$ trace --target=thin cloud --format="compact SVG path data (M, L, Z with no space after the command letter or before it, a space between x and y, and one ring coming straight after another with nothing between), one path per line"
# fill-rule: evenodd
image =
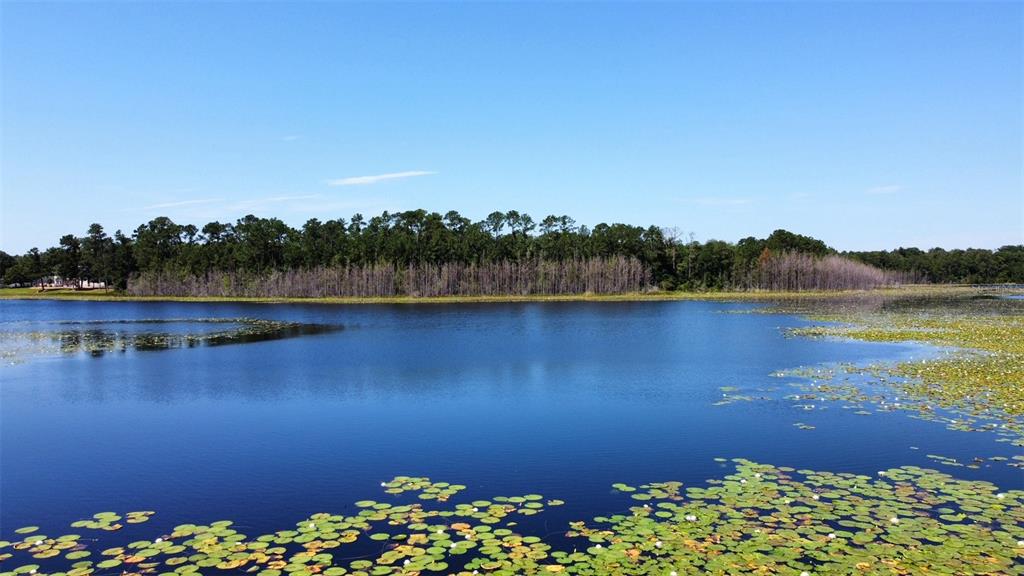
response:
M141 210L151 210L175 208L215 203L223 200L220 198L213 198L209 199L201 199L180 201L172 202L160 203L142 207Z
M891 185L885 185L869 188L865 190L865 194L872 195L883 195L894 194L903 190L905 187L901 185L889 184Z
M431 175L436 174L436 172L430 171L404 171L400 172L382 174L341 178L327 181L329 186L369 185L384 181Z
M310 194L308 195L292 195L269 197L238 201L227 205L225 209L232 210L248 210L261 208L268 205L292 202L296 200L307 200L321 197L321 194Z
M174 218L187 218L196 221L223 220L230 221L248 214L279 217L287 221L301 216L322 218L329 215L347 211L378 212L385 210L394 211L400 208L390 201L379 198L367 198L340 200L329 195L319 194L295 194L232 200L223 200L207 203L186 205L174 211ZM302 222L289 222L297 226Z
M134 209L141 211L168 211L180 216L206 217L218 215L257 211L274 206L288 206L305 201L322 198L322 194L305 194L303 195L286 195L236 200L230 200L223 198L216 198L187 200L154 204L140 208Z

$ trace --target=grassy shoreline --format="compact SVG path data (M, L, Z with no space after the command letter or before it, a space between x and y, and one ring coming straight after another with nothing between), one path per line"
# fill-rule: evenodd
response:
M902 287L869 290L788 292L778 291L663 292L646 292L614 294L463 296L423 297L407 296L385 297L326 297L322 298L220 297L130 296L115 292L60 289L41 291L35 288L0 288L0 300L46 300L156 302L235 303L292 304L442 304L475 303L554 302L630 302L653 301L767 301L821 299L837 299L866 296L894 297L912 295L937 296L979 291L979 287L944 285L914 285ZM999 291L999 285L990 287Z

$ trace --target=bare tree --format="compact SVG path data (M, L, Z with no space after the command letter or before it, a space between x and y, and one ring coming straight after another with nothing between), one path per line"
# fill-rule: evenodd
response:
M138 296L227 297L297 297L301 298L334 297L449 296L553 295L564 294L611 294L643 291L650 288L651 273L636 257L614 256L605 258L575 259L552 261L533 259L487 263L410 264L405 266L383 264L278 270L263 274L216 271L200 276L163 272L144 273L129 280L127 293Z

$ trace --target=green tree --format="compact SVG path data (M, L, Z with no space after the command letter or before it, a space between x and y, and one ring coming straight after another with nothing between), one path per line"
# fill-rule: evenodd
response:
M60 238L59 243L61 249L59 259L57 265L59 275L66 281L71 280L75 286L80 286L82 261L81 248L81 243L79 239L73 235L69 234Z

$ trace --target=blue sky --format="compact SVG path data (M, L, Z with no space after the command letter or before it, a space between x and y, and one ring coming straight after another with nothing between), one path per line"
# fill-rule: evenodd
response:
M82 234L92 221L127 231L159 214L196 225L253 214L280 217L290 224L401 209L457 210L476 220L495 209L572 215L581 223L616 222L673 226L702 240L765 236L777 227L815 236L840 249L995 246L1024 242L1022 7L1020 3L561 4L39 3L1 5L2 117L0 249L11 252L52 245L64 233Z

